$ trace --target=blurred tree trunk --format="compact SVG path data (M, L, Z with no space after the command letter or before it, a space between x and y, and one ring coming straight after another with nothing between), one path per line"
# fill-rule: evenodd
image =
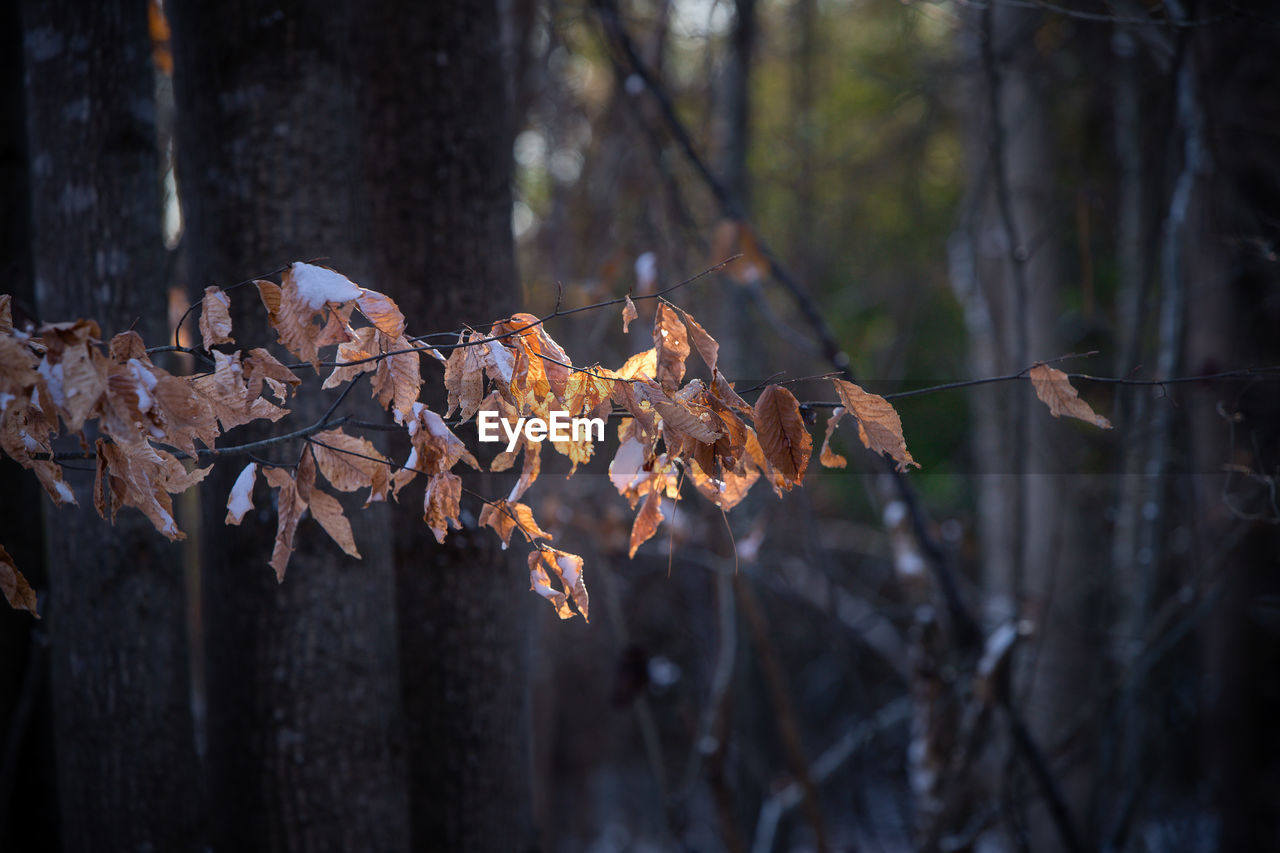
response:
M374 247L370 281L391 293L419 331L441 331L469 323L479 327L511 310L516 280L511 224L511 118L497 2L423 5L408 12L394 2L365 3L353 35L369 75L361 100L365 124L361 161ZM397 604L407 737L414 849L512 851L531 846L527 679L530 610L542 603L529 594L523 559L500 552L491 533L472 527L480 506L463 495L464 530L452 531L441 547L423 522L419 491L409 490L395 510ZM487 495L497 490L475 484L479 477L464 478L465 485ZM442 413L443 396L430 391L426 403Z
M64 850L186 850L200 847L199 790L190 706L185 594L178 547L164 541L140 514L125 509L114 528L92 513L92 475L67 472L81 506L45 515L51 590L47 611L52 640L52 681L62 842ZM145 0L105 0L101 3L29 2L23 6L36 301L42 320L93 318L100 323L104 338L133 327L151 344L166 339L165 251L162 239L154 106L154 79Z
M308 520L299 527L288 575L279 586L269 566L277 515L260 485L256 509L236 531L223 526L226 498L240 465L226 464L206 480L202 565L206 638L209 770L215 847L224 850L407 849L408 833L399 705L400 688L388 512L380 503L349 513L363 562L352 562ZM226 286L293 261L319 258L361 283L371 276L371 238L361 205L360 68L353 60L352 34L366 25L363 7L335 2L287 2L271 13L250 2L173 5L179 179L186 223L185 258L193 292L212 282ZM257 293L250 286L232 293L237 345L246 348L272 341ZM316 420L338 392L320 392L316 375L305 370L292 418L264 431L242 430L235 436L243 441ZM282 445L263 454L272 461L292 466L302 448ZM368 388L354 391L344 411L359 412Z
M971 175L975 176L964 228L953 246L953 273L969 327L973 375L988 376L1012 373L1064 352L1057 316L1063 296L1061 245L1061 196L1053 180L1061 154L1053 133L1054 103L1046 91L1049 67L1038 39L1045 15L1033 10L994 5L972 16L973 27L962 28L966 53L977 68L968 81L967 134ZM1073 474L1072 426L1049 417L1026 382L974 390L974 456L977 469L984 609L990 626L1013 618L1030 620L1036 629L1022 654L1011 685L1015 704L1024 708L1030 731L1042 743L1052 742L1073 721L1076 707L1088 697L1093 636L1087 613L1099 576L1074 568L1099 559L1082 548L1075 504L1082 499ZM1078 762L1063 783L1069 809L1079 815L1086 800L1087 762ZM1059 850L1060 840L1047 816L1036 808L1029 813L1034 850ZM1016 802L1023 796L1017 764L1007 764L998 783Z
M56 784L50 720L48 640L43 628L28 613L0 607L0 647L7 651L0 659L0 785L0 849L58 850L56 819ZM24 82L23 32L20 3L6 3L0 10L0 96L9 118L0 128L0 289L13 296L16 325L35 315L34 277L31 240L31 209ZM43 490L34 477L7 457L0 461L0 541L37 590L47 590L42 519Z

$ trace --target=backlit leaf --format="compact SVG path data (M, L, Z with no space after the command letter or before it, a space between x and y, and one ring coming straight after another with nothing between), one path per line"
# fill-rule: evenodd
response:
M899 471L905 471L910 464L920 468L907 449L899 416L891 404L882 397L865 391L854 383L839 379L832 379L841 401L850 414L858 421L860 437L866 447L877 453L887 454L895 460Z
M1080 399L1077 390L1072 387L1067 374L1043 364L1039 364L1031 369L1029 376L1038 398L1049 406L1051 415L1056 418L1064 415L1084 421L1104 429L1110 429L1112 425L1107 419L1095 413L1085 401Z
M786 488L802 483L811 453L812 440L803 421L796 398L786 389L777 385L769 385L757 400L754 410L754 424L760 447L769 462L783 478Z

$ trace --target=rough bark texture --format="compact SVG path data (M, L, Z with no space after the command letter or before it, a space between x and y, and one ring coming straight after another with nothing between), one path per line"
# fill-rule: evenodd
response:
M52 677L64 850L181 850L197 848L199 795L189 698L183 577L178 548L164 541L138 513L125 509L114 528L92 513L92 475L68 472L81 507L46 513L50 590L46 616L52 638ZM161 234L152 70L145 1L97 3L29 2L23 7L37 308L44 319L96 318L106 336L133 326L148 342L165 338L165 256Z
M209 774L217 850L399 850L408 847L404 768L400 752L399 673L388 517L384 507L347 507L363 562L345 557L311 520L300 525L286 579L278 586L269 566L276 512L260 484L256 508L238 529L224 527L225 500L239 466L229 465L207 480L202 571L206 628ZM179 178L187 226L184 248L191 285L232 284L292 261L319 258L359 282L370 281L370 233L360 205L359 70L352 63L351 39L363 11L345 3L286 3L272 12L248 2L174 5L173 13ZM234 333L243 348L270 340L256 292L246 287L233 294ZM307 371L291 418L275 427L314 422L338 392L320 392L317 376ZM302 448L285 444L266 456L292 465ZM354 390L343 412L358 412L368 386Z
M427 4L408 10L392 2L366 3L352 37L368 72L360 100L365 117L361 175L373 237L371 284L393 294L415 327L426 332L491 321L513 309L515 276L511 227L511 135L497 3ZM527 576L484 530L451 531L445 546L438 546L423 522L417 489L396 509L397 599L415 849L506 851L525 849L531 843L527 687L528 613L543 603L527 593ZM464 494L464 519L474 518L480 507ZM500 487L466 483L486 495ZM437 411L440 399L425 400Z
M31 850L57 850L56 795L49 699L48 645L45 630L29 614L0 607L0 665L0 801L0 849ZM0 127L0 283L0 289L14 297L16 319L34 314L34 279L30 240L30 203L24 84L23 34L19 3L6 3L0 10L0 95L8 119ZM0 461L0 541L38 590L47 590L42 519L43 491L35 479L10 459Z

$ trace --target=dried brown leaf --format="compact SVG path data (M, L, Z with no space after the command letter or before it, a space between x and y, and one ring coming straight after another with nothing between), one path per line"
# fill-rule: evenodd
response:
M715 412L707 406L694 402L670 398L662 388L650 383L639 382L632 384L638 396L647 401L662 418L664 429L674 430L680 437L687 436L704 443L713 443L725 434L725 425ZM672 440L672 446L679 446L680 442Z
M659 302L655 318L653 337L657 363L656 376L652 377L662 386L673 389L679 387L685 372L685 362L691 351L687 337L687 330L676 311L664 302Z
M629 557L633 557L639 547L654 535L664 518L661 507L662 497L662 490L655 489L650 491L635 519L630 536Z
M384 409L393 407L401 416L408 416L417 400L422 383L420 357L414 347L403 336L394 339L388 338L379 331L376 336L381 353L394 353L383 358L378 364L373 382L373 392Z
M278 527L270 565L275 571L278 582L283 582L289 560L293 551L293 541L299 521L306 507L300 499L293 479L285 470L278 468L268 468L263 473L270 486L278 490L277 499Z
M313 436L312 449L318 470L333 487L345 492L351 492L368 487L370 491L367 503L384 501L390 486L390 463L371 442L361 437L348 435L340 428L319 433Z
M23 575L18 569L13 559L7 552L4 547L0 544L0 588L10 606L15 609L25 610L40 618L37 608L37 597L35 592Z
M775 384L767 387L757 400L754 410L754 424L760 447L765 457L782 477L787 490L803 481L811 453L812 441L801 415L798 402L788 390Z
M321 526L334 542L338 544L347 555L357 559L361 558L354 541L352 529L340 503L334 496L315 488L311 492L308 507L312 516Z
M1066 373L1043 364L1039 364L1032 368L1029 375L1038 398L1049 407L1051 415L1056 418L1064 415L1081 420L1103 429L1109 429L1113 426L1107 419L1094 412L1087 402L1079 398L1077 390L1072 387Z
M533 543L540 539L551 539L551 535L540 528L533 516L532 511L527 505L517 502L509 503L503 499L485 505L479 517L479 526L492 528L502 540L502 546L504 550L508 547L510 538L513 531L519 530L529 542Z
M860 438L866 447L877 453L887 454L895 460L899 471L905 471L911 465L919 467L907 449L900 419L892 405L882 397L865 391L854 383L839 379L832 379L841 401L850 414L858 420Z
M476 346L456 346L446 362L444 381L448 397L445 418L450 417L455 409L459 410L460 422L465 422L476 413L484 396L483 390L486 347ZM459 335L458 343L462 344L477 336L470 334Z
M461 491L462 487L460 476L448 471L443 471L432 476L427 484L424 495L424 519L439 543L443 543L449 526L456 529L461 527L459 520Z
M338 364L323 384L321 388L328 389L336 387L366 372L375 371L379 365L372 360L379 352L375 337L379 330L375 327L369 326L355 330L352 339L338 345L335 360ZM348 367L347 362L361 362Z
M715 376L717 369L719 343L686 311L681 311L688 335L689 340L699 353L702 359Z
M638 312L631 298L630 294L626 294L625 301L622 317L624 334L629 333L629 327L630 323L638 318Z
M282 405L286 402L288 389L300 385L301 381L292 371L263 348L253 348L243 360L246 379L246 395L251 400L260 397L264 380L272 390L273 394Z
M404 316L393 299L380 292L364 289L356 300L357 305L362 314L382 333L393 339L401 337L404 333L405 327Z
M831 450L830 445L831 438L840 419L846 414L847 410L843 407L835 407L829 418L820 454L820 462L824 467L835 468L845 468L847 464L847 458Z
M583 559L579 556L551 548L541 548L530 553L528 560L531 578L531 589L551 601L561 619L573 618L574 613L568 606L567 600L572 600L585 619L589 620L589 599L582 577ZM552 588L548 572L556 576L564 592Z
M217 344L234 343L234 339L231 337L232 323L230 315L230 299L222 289L215 286L206 287L202 301L199 323L203 346L207 351Z
M123 362L133 359L137 359L150 366L150 360L146 352L145 342L137 332L130 330L116 335L111 339L108 349L109 358L114 361Z

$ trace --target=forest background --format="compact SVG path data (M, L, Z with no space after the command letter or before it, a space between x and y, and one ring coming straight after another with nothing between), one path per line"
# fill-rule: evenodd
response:
M2 255L16 323L95 318L107 336L131 328L160 345L206 286L260 278L295 260L317 260L395 298L418 333L656 293L736 254L737 261L670 294L721 342L720 368L743 389L784 380L821 428L834 398L829 380L797 380L838 370L895 403L920 471L896 475L842 430L832 439L848 467L818 468L781 502L761 488L726 518L692 494L630 561L631 512L606 475L607 451L567 481L551 462L528 501L559 543L585 558L593 618L563 621L526 587L524 560L472 525L438 545L413 505L350 510L364 560L350 561L307 520L284 584L268 568L276 522L271 508L229 534L222 521L239 464L220 467L176 508L189 539L170 545L127 509L113 528L90 512L93 475L65 466L81 507L54 509L30 474L3 460L0 540L39 593L42 618L0 612L0 849L190 849L1236 850L1280 845L1280 681L1276 389L1280 188L1277 20L1267 4L964 2L845 0L421 4L327 0L275 4L28 1L5 5ZM569 351L610 366L651 345L652 300L625 336L617 307L550 319L548 329ZM1055 418L1035 400L1026 370L1054 360L1113 430ZM245 347L271 342L260 307L241 299L234 320ZM336 394L300 390L299 422L323 413ZM511 477L483 474L467 481L484 494L505 492Z

